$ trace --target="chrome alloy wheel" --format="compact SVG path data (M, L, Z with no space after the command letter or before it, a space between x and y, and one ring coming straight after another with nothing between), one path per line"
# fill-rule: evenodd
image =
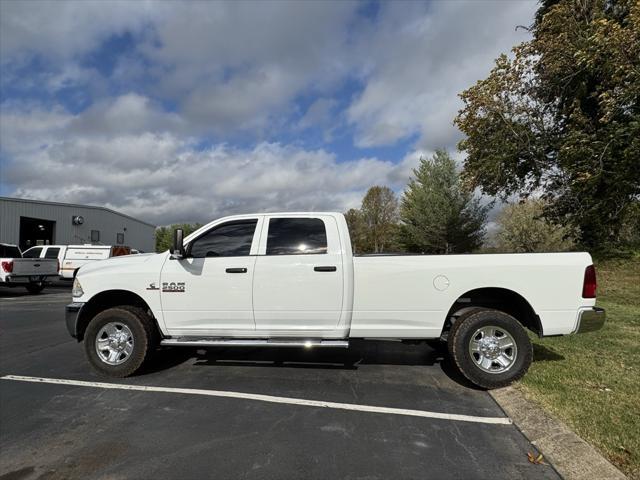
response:
M95 342L95 347L98 357L105 363L113 366L122 364L129 358L133 351L134 343L132 332L125 324L118 322L110 322L103 326L98 333Z
M469 343L469 353L476 366L485 372L497 374L503 373L509 370L515 363L517 356L517 347L514 338L505 330L499 327L493 326L485 326L477 330L473 335Z

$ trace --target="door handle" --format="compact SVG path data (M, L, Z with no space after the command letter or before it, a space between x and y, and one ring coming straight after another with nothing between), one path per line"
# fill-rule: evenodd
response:
M226 273L247 273L247 268L241 267L243 268L226 268Z
M314 271L319 272L333 272L337 271L337 267L335 266L316 266L315 268L314 266Z

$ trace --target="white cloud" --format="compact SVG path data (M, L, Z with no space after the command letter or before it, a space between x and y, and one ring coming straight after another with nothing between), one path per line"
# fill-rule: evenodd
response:
M268 128L270 123L278 119L273 117L275 112L284 110L296 87L290 83L291 79L279 68L253 70L234 77L233 81L219 84L207 84L199 86L187 94L182 104L184 116L196 125L205 125L217 134L232 133L239 130L249 130L258 131Z
M335 110L337 106L337 100L328 98L317 98L309 107L297 124L297 128L304 130L310 128L317 126L324 126L332 121L332 118L335 118Z
M349 28L358 7L357 2L161 2L139 1L64 2L35 0L28 2L0 2L0 61L9 75L11 66L24 66L31 56L38 55L50 62L54 73L47 79L50 90L81 82L94 88L101 81L77 64L84 55L93 51L104 41L115 35L131 33L136 42L133 51L119 59L108 81L123 82L143 79L142 64L131 55L139 54L148 62L145 94L170 100L179 105L182 114L195 131L225 134L241 131L265 132L282 125L281 117L287 117L294 111L293 102L298 95L309 90L321 92L348 74L351 62L345 49L350 33Z
M73 120L73 116L60 107L45 109L41 105L30 103L7 101L0 105L0 147L3 152L11 156L20 155L23 151L27 151L44 146L58 138Z
M176 132L183 131L186 127L184 120L180 115L164 111L157 103L146 97L133 93L128 93L112 99L97 102L71 122L70 131L103 135L119 133L124 134L138 134L148 132L163 132L167 131Z
M32 53L57 61L54 71L46 80L49 89L84 83L105 96L109 90L101 81L124 82L146 78L145 95L173 101L193 133L215 133L218 137L247 131L257 133L259 138L270 138L289 126L299 94L325 96L347 78L358 77L364 85L347 110L347 119L356 130L355 143L362 148L391 144L417 135L419 147L453 146L460 135L451 123L460 105L456 95L487 73L495 57L528 36L523 30L515 31L515 25L531 23L537 2L529 1L383 2L378 16L372 20L358 15L359 2L159 2L143 1L61 2L35 0L28 2L0 2L0 62L15 63ZM122 55L109 79L100 79L96 72L79 66L76 61L109 37L130 31L137 40L132 52ZM142 64L133 54L141 55L149 64Z
M361 37L360 52L369 59L364 72L365 87L348 109L348 119L356 128L356 144L363 147L387 145L415 135L419 136L418 146L432 148L454 146L459 134L452 124L460 104L457 94L488 74L494 58L528 37L524 32L515 30L515 25L531 23L536 6L535 2L476 1L472 2L431 2L427 4L386 2L380 16L369 32Z
M16 187L13 195L106 205L158 223L204 220L226 213L280 209L344 209L358 205L366 188L383 183L401 191L420 155L429 156L437 147L453 148L460 134L451 123L460 105L456 95L487 74L494 58L528 35L514 26L531 23L536 2L468 1L444 2L382 2L378 16L362 16L362 3L343 2L61 2L33 0L29 2L0 2L0 60L3 91L42 91L47 101L12 98L0 105L0 134L2 183ZM349 141L349 127L356 131L352 142L359 147L388 146L409 138L418 139L399 163L324 148L305 148L303 142L282 143L282 133L306 135L319 128L327 144L339 128L341 143ZM82 62L109 38L130 32L134 44L116 58L113 70L108 75ZM59 93L88 96L75 103L90 106L77 114L51 104ZM30 76L20 73L36 56L46 67Z
M337 99L320 97L313 102L302 116L292 128L293 131L300 132L311 131L315 129L321 131L323 142L330 143L334 138L337 131L344 129L345 125L344 116L338 111L339 103Z
M59 59L67 59L89 52L99 46L100 42L115 34L122 34L128 31L137 31L155 20L167 10L163 5L164 2L153 3L148 0L126 1L118 1L114 0L67 2L52 0L32 0L28 1L0 1L0 62L15 61L17 57L38 54Z
M250 148L238 148L219 143L205 149L199 149L195 141L166 132L133 134L118 130L105 128L100 136L95 134L95 128L77 129L91 121L85 119L102 116L93 110L78 116L52 116L48 113L31 111L22 118L18 113L10 118L19 128L11 133L13 138L22 138L20 143L3 143L3 151L13 158L3 174L3 181L19 186L13 194L20 197L104 205L159 224L182 221L204 221L235 212L286 210L343 210L358 206L366 189L375 184L385 184L399 190L407 182L409 169L417 163L417 155L408 155L406 160L398 164L374 158L361 158L346 162L338 162L335 155L322 149L308 150L298 146L264 142ZM146 102L136 97L125 97L105 108L105 112L123 110L135 113ZM49 139L46 144L39 143L42 138Z

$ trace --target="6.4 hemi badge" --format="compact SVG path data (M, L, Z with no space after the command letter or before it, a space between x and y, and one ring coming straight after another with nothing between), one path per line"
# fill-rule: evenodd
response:
M183 282L163 282L162 285L162 292L178 292L182 293L185 292L185 283Z

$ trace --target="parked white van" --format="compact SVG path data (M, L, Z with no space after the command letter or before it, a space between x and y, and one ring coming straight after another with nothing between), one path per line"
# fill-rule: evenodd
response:
M27 250L23 254L23 258L48 258L52 259L57 258L59 262L59 276L64 279L73 279L79 268L83 265L95 261L102 260L116 256L131 254L131 248L124 246L96 245L88 244L86 245L49 245L35 246Z

